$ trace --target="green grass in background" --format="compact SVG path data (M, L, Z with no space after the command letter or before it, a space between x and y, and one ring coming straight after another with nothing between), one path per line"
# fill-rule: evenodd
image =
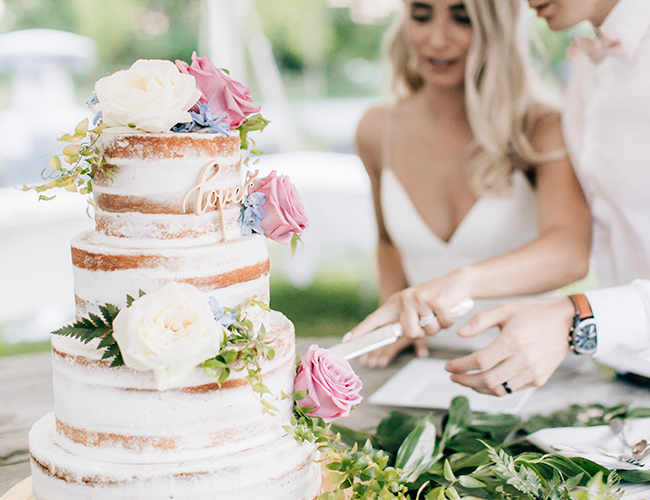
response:
M337 272L323 272L318 274L313 282L305 288L299 288L280 278L271 278L271 305L272 309L282 312L294 323L297 337L323 337L330 336L339 337L343 335L377 308L378 302L376 289L365 281L352 278Z
M0 340L0 357L4 357L9 356L23 354L47 352L50 350L50 340L39 342L23 342L7 344Z

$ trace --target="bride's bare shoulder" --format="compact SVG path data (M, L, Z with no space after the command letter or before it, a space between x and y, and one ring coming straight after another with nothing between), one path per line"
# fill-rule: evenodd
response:
M379 104L370 108L365 112L358 125L356 133L356 145L360 154L364 151L375 151L380 145L382 140L385 136L387 130L395 128L399 128L403 126L402 120L413 112L409 108L413 107L412 98L406 98L395 103L387 104Z
M375 105L366 111L358 124L356 132L355 143L357 152L367 168L372 168L380 165L380 159L382 132L388 117L389 109L387 105Z
M359 122L356 132L356 140L358 148L374 148L379 144L381 137L382 124L386 121L388 110L387 105L375 105L366 111Z

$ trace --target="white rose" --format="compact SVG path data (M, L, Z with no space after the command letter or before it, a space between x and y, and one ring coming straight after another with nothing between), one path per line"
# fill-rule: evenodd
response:
M134 126L142 131L158 133L169 131L175 124L190 122L192 118L188 111L201 98L201 92L197 89L194 77L180 72L172 62L160 60L137 60L129 70L119 71L112 75L98 80L95 85L98 104L93 108L95 112L101 111L103 122L110 127L125 127Z
M191 382L197 366L205 360L215 357L220 351L226 332L222 325L215 320L207 298L192 285L171 282L158 291L135 300L131 306L120 311L113 323L114 337L119 347L126 366L133 369L146 371L153 370L159 391L182 386Z

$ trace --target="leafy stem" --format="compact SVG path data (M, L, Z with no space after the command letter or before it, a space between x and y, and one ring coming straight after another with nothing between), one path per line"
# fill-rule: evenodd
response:
M233 370L237 372L246 371L245 379L259 397L263 407L261 412L276 415L279 410L264 396L272 392L263 384L261 362L263 360L272 360L275 356L275 350L273 346L273 339L267 339L267 333L263 324L256 334L252 321L247 317L246 308L250 306L255 306L269 311L268 305L263 301L254 298L236 309L223 308L234 316L236 320L226 327L229 333L223 344L220 354L203 362L204 370L221 384L227 380Z
M46 182L40 185L34 186L23 185L22 191L34 190L39 193L55 188L61 188L65 190L82 194L88 194L92 192L92 181L95 171L103 169L106 161L96 145L97 140L107 126L103 124L89 130L89 120L86 118L77 125L73 134L65 134L57 140L69 143L62 151L63 164L59 156L52 156L49 160L50 172L46 174L46 168L40 174ZM41 194L38 200L52 200L55 196L49 197ZM106 171L106 175L110 178L112 171Z

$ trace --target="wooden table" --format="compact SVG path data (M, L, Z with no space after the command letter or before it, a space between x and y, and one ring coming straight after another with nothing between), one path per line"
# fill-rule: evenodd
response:
M51 364L49 354L39 354L0 358L0 497L30 475L27 434L34 422L53 409ZM569 356L547 384L536 392L526 405L522 414L549 413L573 403L584 404L596 402L609 405L625 402L638 406L650 407L650 388L625 383L607 376L600 371L591 360L575 356ZM403 354L391 367L384 369L368 369L353 361L353 366L365 384L361 395L368 397L412 358L413 354ZM346 419L338 421L343 425L360 430L372 430L389 411L396 408L375 406L364 402ZM313 342L327 348L339 339L322 339L299 339L297 345L298 353L304 354ZM434 353L441 358L453 357L455 353ZM416 415L424 415L429 411L421 410L407 410ZM27 500L24 495L18 500Z

